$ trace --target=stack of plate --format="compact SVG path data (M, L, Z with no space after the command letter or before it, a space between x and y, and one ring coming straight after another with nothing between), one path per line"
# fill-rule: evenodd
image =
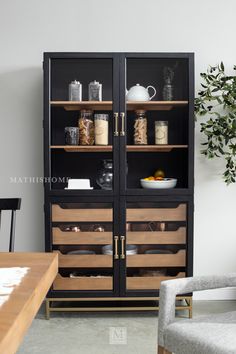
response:
M88 179L68 179L68 187L65 187L65 189L79 190L80 189L92 189L94 188L90 186L90 180Z
M127 257L129 255L133 255L137 254L137 246L133 245L126 245L126 253ZM112 245L107 245L102 247L102 253L106 255L113 255L113 249Z
M172 254L173 252L169 250L155 249L149 249L151 250L147 250L146 249L145 254Z
M75 251L70 251L66 253L69 255L94 255L95 253L94 251L88 250L73 250Z
M151 277L166 276L167 272L167 268L160 268L152 270L146 269L148 270L144 269L140 270L140 275L144 277Z

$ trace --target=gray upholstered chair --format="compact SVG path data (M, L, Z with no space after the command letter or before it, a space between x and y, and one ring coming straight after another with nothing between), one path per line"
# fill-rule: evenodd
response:
M236 273L223 276L207 276L170 280L161 282L160 297L159 324L158 337L158 354L165 354L171 353L180 354L236 354L236 306L235 311L207 316L202 316L192 319L181 319L175 320L175 307L176 295L185 294L195 291L229 287L236 287Z

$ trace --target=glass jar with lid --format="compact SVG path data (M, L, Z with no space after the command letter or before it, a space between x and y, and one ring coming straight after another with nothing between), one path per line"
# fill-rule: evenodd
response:
M81 110L81 115L78 122L79 130L79 139L80 145L94 145L95 134L94 133L94 128L93 111L91 110Z
M108 125L109 115L107 114L96 114L94 115L95 131L95 145L108 145L108 133L109 129Z
M168 121L156 121L155 124L155 144L168 144Z
M146 111L144 110L136 110L135 113L136 115L134 125L134 144L137 145L146 145L147 143L147 122Z

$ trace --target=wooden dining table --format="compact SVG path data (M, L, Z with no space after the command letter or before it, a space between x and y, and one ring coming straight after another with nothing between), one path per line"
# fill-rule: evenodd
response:
M0 252L0 354L11 354L16 352L26 332L38 311L58 271L58 258L57 254L49 253L6 253Z

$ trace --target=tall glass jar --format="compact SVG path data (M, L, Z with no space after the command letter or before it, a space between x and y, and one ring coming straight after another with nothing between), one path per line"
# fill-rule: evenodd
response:
M109 129L108 125L109 115L107 114L96 114L94 115L95 131L95 145L108 145L108 133Z
M168 121L156 121L155 124L155 144L159 145L164 144L168 144Z
M81 115L78 122L79 130L79 139L80 145L94 145L95 136L94 129L93 111L91 110L81 110Z
M147 122L146 111L142 110L136 110L135 113L136 115L134 125L134 144L137 145L146 145L147 143Z

